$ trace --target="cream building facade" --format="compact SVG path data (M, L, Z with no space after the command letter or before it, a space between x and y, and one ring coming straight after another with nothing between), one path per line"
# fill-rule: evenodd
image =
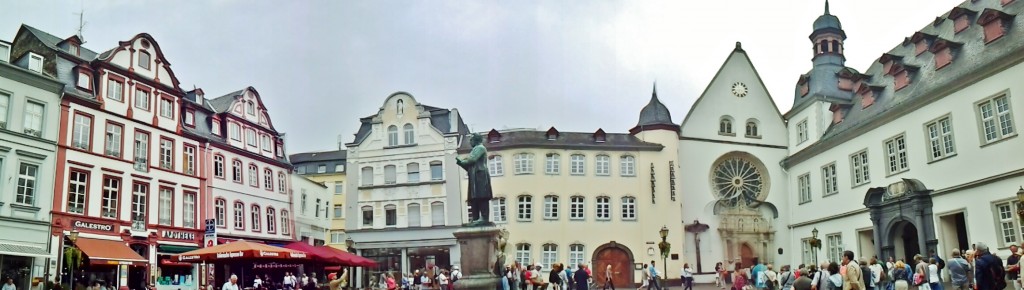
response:
M377 269L360 268L357 272L356 286L369 286L367 277L378 277L382 271L399 271L406 273L432 266L447 268L460 261L459 248L453 235L454 231L463 224L465 213L459 179L463 172L455 163L456 151L462 138L468 131L457 110L432 107L419 103L408 93L398 92L388 96L376 114L360 119L361 125L353 142L347 144L347 168L353 168L348 174L352 181L347 183L345 209L346 234L353 240L357 254L378 261Z
M345 228L345 192L347 152L340 143L339 150L329 151L299 153L290 155L289 159L294 167L294 173L326 186L330 195L329 230L327 241L328 245L343 250L347 250Z
M666 226L669 230L668 240L671 244L667 277L677 279L682 263L679 253L684 232L680 226L680 206L682 191L676 192L675 181L679 166L676 162L678 125L673 124L668 110L657 98L656 92L641 113L639 124L628 133L607 133L602 129L592 132L560 132L553 127L546 131L532 130L492 130L486 134L485 145L488 149L488 163L494 195L491 205L491 220L512 233L506 251L507 263L538 264L549 270L554 263L573 264L590 263L597 281L603 281L605 266L611 265L614 273L613 280L617 287L629 287L640 282L641 276L635 265L655 260L659 271L665 273L659 248L656 244L660 241L659 231ZM471 150L467 136L459 152L466 154Z

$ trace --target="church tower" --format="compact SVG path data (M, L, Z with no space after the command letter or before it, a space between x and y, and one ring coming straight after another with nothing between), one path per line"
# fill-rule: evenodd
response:
M864 76L851 68L846 67L844 53L846 36L838 17L831 14L828 1L826 0L824 13L813 22L813 30L809 36L812 46L812 67L810 71L800 76L794 90L793 108L784 116L789 130L791 154L817 141L836 120L841 117L844 106L851 104L854 93L851 85Z

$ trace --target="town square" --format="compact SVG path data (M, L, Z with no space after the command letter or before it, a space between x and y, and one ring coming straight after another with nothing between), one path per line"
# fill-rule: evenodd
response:
M1024 37L1024 0L548 1L98 1L0 1L0 281L4 290L345 290L843 289L1023 289L1019 266L1024 240L1024 139L1018 139L1024 107Z

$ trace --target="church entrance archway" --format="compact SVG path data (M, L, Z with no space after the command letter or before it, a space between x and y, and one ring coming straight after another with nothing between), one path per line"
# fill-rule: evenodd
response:
M755 250L751 247L749 243L742 243L740 249L740 256L743 267L749 267L754 266L753 261L756 256Z
M936 250L938 243L932 209L931 190L927 189L921 182L915 179L903 179L886 187L869 188L863 203L869 210L871 220L873 225L874 241L882 241L874 245L881 258L885 259L889 257L911 261L915 254L926 254L931 250Z
M919 244L917 228L912 223L905 221L899 221L893 228L893 233L889 235L892 240L891 243L893 245L895 257L904 259L904 261L913 261L913 256L922 253Z
M634 257L631 250L624 245L612 241L598 247L593 254L592 267L591 269L594 281L599 286L603 286L606 277L605 270L608 265L611 265L612 281L616 288L627 288L634 287L634 282L633 278L634 270Z

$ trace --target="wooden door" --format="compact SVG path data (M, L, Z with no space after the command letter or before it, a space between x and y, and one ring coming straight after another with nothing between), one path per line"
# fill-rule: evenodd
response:
M632 288L634 284L632 276L634 272L633 263L629 254L623 249L616 247L607 247L596 253L594 262L591 271L594 277L595 284L599 287L604 286L606 267L611 264L612 280L616 288Z
M740 255L743 269L754 266L753 261L755 256L754 251L748 243L742 243L740 250Z

